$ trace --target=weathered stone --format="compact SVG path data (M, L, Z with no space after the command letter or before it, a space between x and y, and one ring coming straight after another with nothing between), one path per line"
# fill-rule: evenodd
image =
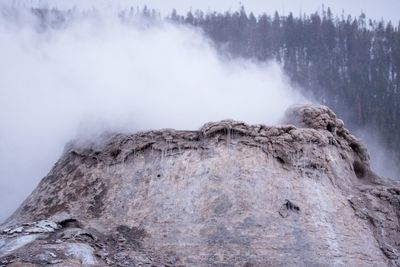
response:
M22 264L36 266L51 264L59 266L99 265L122 266L377 266L399 266L400 246L400 187L398 183L387 181L377 176L370 170L368 153L362 143L349 133L333 112L324 106L308 106L293 107L287 112L286 125L275 126L255 125L229 120L205 124L199 131L178 131L170 129L129 134L111 134L92 144L70 143L62 157L30 196L0 229L0 264Z

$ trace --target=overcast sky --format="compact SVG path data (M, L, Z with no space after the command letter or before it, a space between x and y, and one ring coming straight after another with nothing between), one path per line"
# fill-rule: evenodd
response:
M142 6L146 5L159 11L164 15L168 14L175 7L181 14L186 12L191 9L193 10L200 9L205 11L209 10L228 11L237 11L240 5L244 5L247 11L252 11L257 14L264 13L271 14L276 10L283 15L287 14L291 11L297 16L300 12L308 14L322 9L322 4L326 7L331 7L334 14L341 14L343 9L346 14L350 14L358 16L362 11L366 13L368 17L378 20L382 18L386 20L391 20L397 23L400 19L400 0L243 0L239 1L235 0L33 0L29 1L23 0L8 0L19 5L26 5L27 3L40 4L47 2L58 6L75 5L80 6L99 5L106 6L110 8L120 8L126 6Z

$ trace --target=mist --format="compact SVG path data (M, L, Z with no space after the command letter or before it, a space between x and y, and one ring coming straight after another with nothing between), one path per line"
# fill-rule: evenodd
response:
M139 22L127 24L114 17L99 16L74 19L59 29L38 30L36 18L28 12L11 21L2 17L0 23L0 74L0 159L0 221L6 219L21 203L48 172L61 154L66 143L72 139L82 138L91 139L103 131L119 131L130 132L161 128L196 129L206 122L229 118L254 123L274 124L278 122L284 111L290 105L305 101L304 97L290 86L279 65L273 62L262 64L246 60L229 60L218 55L211 43L201 32L192 28L177 26L164 22L151 26L144 26Z

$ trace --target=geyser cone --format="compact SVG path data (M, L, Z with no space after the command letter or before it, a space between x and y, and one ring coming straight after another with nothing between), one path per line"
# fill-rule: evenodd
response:
M382 180L370 170L367 152L363 145L346 130L332 111L325 107L299 106L287 111L288 125L277 126L251 125L235 121L224 121L206 124L198 131L159 130L128 135L116 134L108 137L99 145L70 145L63 156L31 195L6 223L0 241L0 263L18 262L42 265L52 262L61 266L78 264L133 266L137 264L203 266L209 265L268 266L288 266L302 264L306 266L344 265L349 266L379 266L395 264L399 254L399 204L400 187Z

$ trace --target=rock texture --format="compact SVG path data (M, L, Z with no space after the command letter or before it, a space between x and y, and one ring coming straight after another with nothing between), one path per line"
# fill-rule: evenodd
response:
M400 184L376 176L370 169L368 152L362 143L350 134L331 110L323 106L297 106L287 111L285 125L277 126L252 125L230 120L206 124L199 131L178 131L169 129L132 134L116 134L105 137L102 142L90 145L70 144L62 157L22 205L0 228L0 265L19 266L40 266L50 264L57 266L305 266L400 266Z

